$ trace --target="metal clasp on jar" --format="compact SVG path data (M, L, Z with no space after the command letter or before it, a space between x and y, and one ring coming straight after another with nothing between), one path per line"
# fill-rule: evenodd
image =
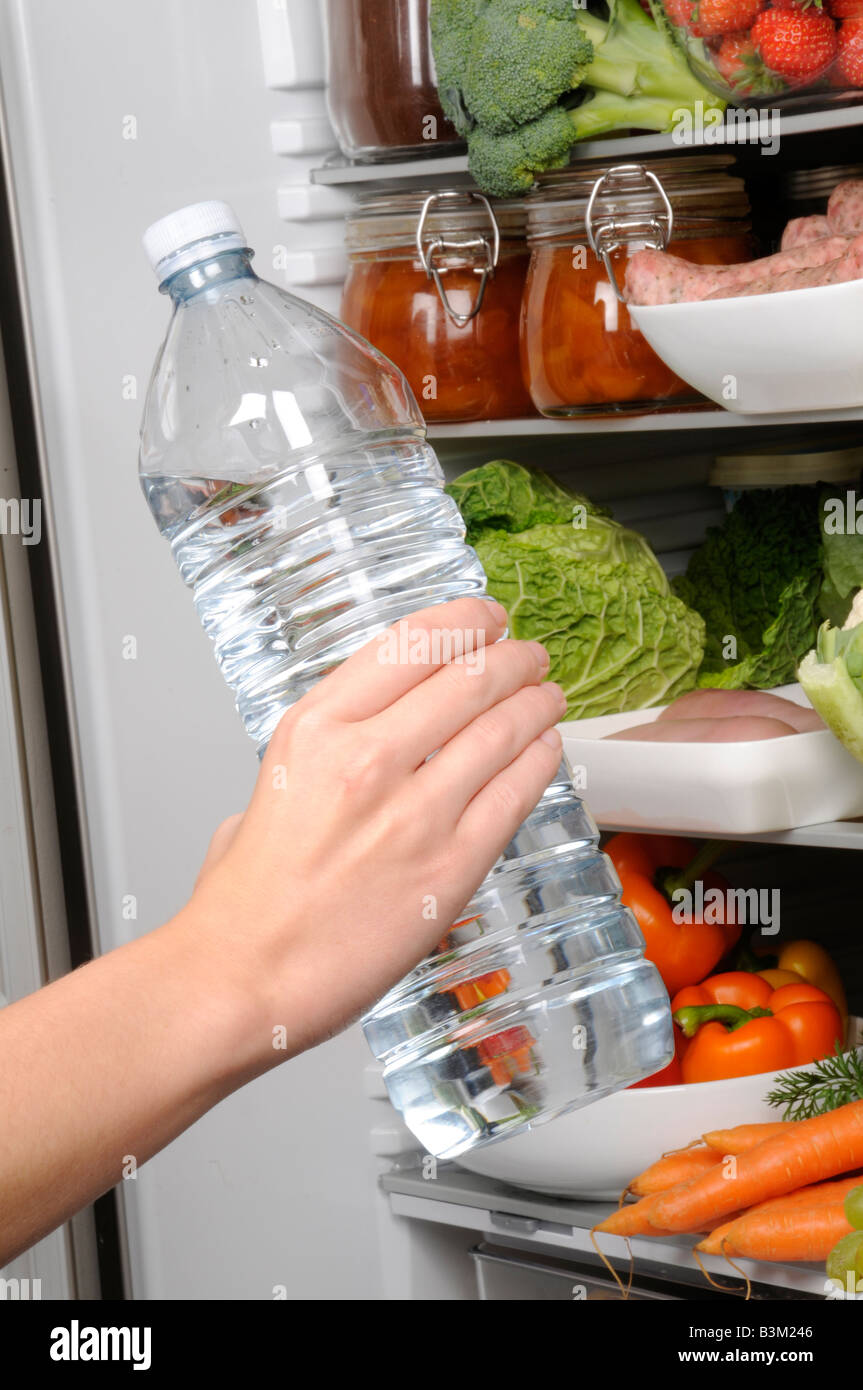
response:
M482 305L488 280L494 273L498 263L500 251L500 232L496 217L487 198L480 193L470 190L433 192L425 201L422 208L417 229L416 242L419 258L429 278L433 280L446 314L459 327L464 327L479 311ZM485 236L455 241L431 233L425 238L426 225L431 211L437 202L456 199L463 204L465 198L483 205L488 215L492 237L491 245ZM478 259L473 269L480 277L476 301L467 314L458 313L449 302L437 260L454 254Z
M585 215L585 226L589 244L595 255L602 260L609 280L619 301L625 302L616 278L611 257L613 252L623 246L639 245L665 251L673 230L673 210L658 175L638 164L613 166L594 183ZM623 198L633 195L642 195L652 187L657 196L659 205L656 212L608 213L604 215L595 211L595 206L604 189L606 197L616 193Z

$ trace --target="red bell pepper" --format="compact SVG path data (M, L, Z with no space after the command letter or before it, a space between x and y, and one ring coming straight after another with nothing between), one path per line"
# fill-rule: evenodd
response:
M528 1029L522 1026L516 1026L485 1038L477 1046L478 1053L483 1062L488 1066L495 1084L506 1086L515 1078L517 1072L525 1074L535 1070L531 1049L536 1041Z
M604 848L616 868L622 887L622 901L633 911L645 940L647 958L656 965L671 996L686 985L695 983L707 976L740 937L741 924L721 922L676 920L671 896L676 888L689 888L700 878L706 891L714 887L724 893L728 886L721 876L706 869L722 848L715 842L707 842L694 858L691 841L675 837L623 833L613 837Z

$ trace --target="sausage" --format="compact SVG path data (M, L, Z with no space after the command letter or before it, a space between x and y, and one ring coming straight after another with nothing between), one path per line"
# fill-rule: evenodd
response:
M627 263L624 294L627 301L640 305L652 305L699 301L712 297L728 297L714 293L725 287L743 294L743 286L759 282L766 278L795 270L822 266L841 257L849 249L849 237L833 236L820 239L768 257L728 266L699 266L667 253L648 248L635 253Z
M853 236L863 232L863 180L846 180L836 186L828 199L827 222L832 233Z
M765 691L743 690L701 689L687 692L676 699L658 715L657 722L665 721L756 716L783 721L799 733L825 728L823 722L815 710Z
M604 736L608 740L677 743L726 743L747 742L794 735L796 731L790 724L774 718L739 716L732 718L705 718L656 720L652 722L624 729L614 734Z
M784 251L808 244L827 237L832 233L826 216L816 215L803 217L795 218L788 222L783 232L780 244L780 250Z
M707 296L708 301L732 297L744 297L838 284L863 277L863 236L858 236L851 241L845 254L825 264L787 272L743 285L723 286Z

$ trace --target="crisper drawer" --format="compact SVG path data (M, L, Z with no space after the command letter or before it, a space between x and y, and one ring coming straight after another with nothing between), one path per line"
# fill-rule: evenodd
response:
M487 1301L622 1301L622 1292L610 1277L604 1278L577 1265L552 1258L539 1258L510 1249L481 1243L470 1251L475 1269L479 1300ZM633 1285L628 1294L629 1300L673 1300L675 1296Z

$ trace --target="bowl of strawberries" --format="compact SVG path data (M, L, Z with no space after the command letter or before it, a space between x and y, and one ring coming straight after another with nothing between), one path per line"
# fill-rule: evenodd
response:
M659 21L664 18L685 50L693 70L704 83L732 104L759 104L782 97L821 91L828 92L863 90L863 0L651 0Z

